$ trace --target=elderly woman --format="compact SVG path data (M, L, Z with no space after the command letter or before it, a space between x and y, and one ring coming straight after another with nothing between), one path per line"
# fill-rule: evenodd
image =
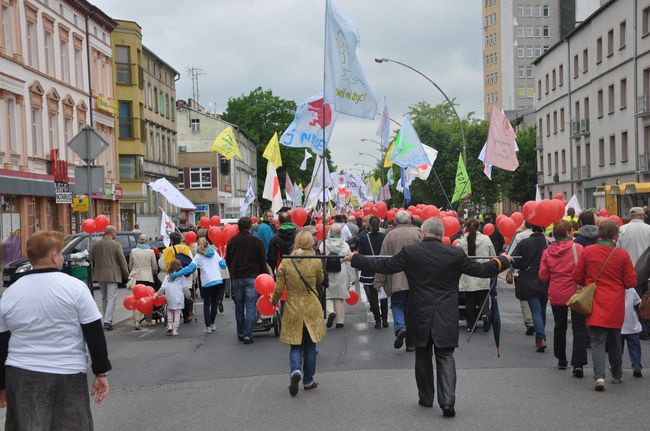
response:
M280 341L290 345L290 364L291 370L289 392L294 397L298 392L299 384L302 379L305 391L318 388L318 383L314 381L314 377L316 366L316 343L320 342L325 336L325 330L322 319L322 310L317 291L317 286L323 282L324 277L322 265L319 259L284 259L277 268L275 288L271 300L272 304L276 305L279 301L285 285L287 291L283 314ZM314 238L311 232L303 229L296 237L292 256L310 256L315 254L314 247Z
M599 391L605 391L606 364L605 360L606 348L608 353L612 378L611 382L615 384L621 383L622 371L622 360L621 329L623 325L625 313L625 288L635 288L637 283L636 274L629 255L625 250L615 247L619 234L618 226L614 222L602 221L598 229L598 240L596 244L585 248L573 272L573 278L576 283L585 286L595 282L597 287L594 294L591 314L587 316L586 321L591 337L592 359L594 371L595 389Z
M146 234L141 234L138 239L138 243L135 249L132 250L129 260L129 278L135 281L136 284L143 284L148 286L155 287L154 281L154 277L158 272L158 266L155 254L149 243L149 239ZM140 330L141 313L134 309L133 312L134 327L136 331ZM147 314L145 318L149 326L153 326L151 314Z
M335 322L337 328L343 328L345 320L345 299L349 298L349 291L351 283L355 280L354 272L348 262L343 262L337 257L326 259L326 268L328 284L326 305L327 313L327 327L331 328ZM351 252L349 245L341 237L343 226L341 223L335 223L330 227L329 236L325 242L325 251L327 255L344 256ZM322 245L320 251L323 252Z

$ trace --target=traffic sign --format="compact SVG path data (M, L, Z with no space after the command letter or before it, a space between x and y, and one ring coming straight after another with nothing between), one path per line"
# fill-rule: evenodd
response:
M107 149L108 149L109 145L93 128L86 124L77 135L68 142L68 147L84 161L91 161L95 159Z
M91 192L94 194L104 194L104 166L90 166L91 176L91 182L92 188ZM88 192L88 186L89 182L88 173L88 166L75 167L75 176L76 184L75 191L78 193Z

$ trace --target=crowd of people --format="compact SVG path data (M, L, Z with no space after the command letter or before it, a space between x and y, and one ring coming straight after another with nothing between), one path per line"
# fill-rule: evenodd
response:
M597 222L593 212L572 213L549 229L525 222L508 244L498 230L482 232L492 217L460 219L461 227L452 246L443 243L445 228L440 218L414 219L408 211L398 211L390 224L371 214L362 219L338 214L323 236L314 219L299 227L285 211L276 216L268 210L257 224L249 216L238 219L238 231L222 250L214 245L203 228L196 232L199 241L188 244L179 231L170 234L170 244L157 259L146 235L141 235L127 262L112 225L106 228L104 237L93 245L89 257L102 298L101 314L85 284L61 272L63 239L53 232L38 232L27 241L27 253L33 268L8 289L0 301L0 407L8 406L7 422L26 430L43 414L53 421L66 421L73 417L82 427L92 421L86 384L86 345L90 353L95 379L91 389L97 403L109 393L106 374L110 369L104 332L112 330L118 284L144 284L156 290L154 300L165 294L167 305L167 335L177 335L182 321L192 321L196 290L203 300L204 334L214 333L217 315L223 312L224 292L229 291L235 306L236 336L245 345L253 344L253 328L258 318L255 279L263 273L276 277L270 302L281 309L282 328L279 341L290 346L289 393L297 396L301 382L304 390L316 390L316 347L331 327L333 331L345 327L346 300L357 282L362 283L377 330L389 327L388 304L393 318L394 348L415 352L415 373L420 406L432 408L437 384L438 404L446 418L455 416L456 369L453 355L459 338L459 292L464 296L467 329L481 323L484 331L490 331L489 295L494 293L497 274L507 270L506 281L514 285L527 335L534 335L536 352L545 353L547 302L553 315L553 352L560 370L572 366L572 375L582 379L590 350L596 391L604 391L608 356L613 384L621 383L623 347L626 343L635 378L642 376L640 339L647 338L648 322L638 319L638 306L647 288L650 262L650 226L644 222L644 209L631 208L629 222L621 227L610 221ZM72 411L58 399L35 390L30 380L73 388L71 394L78 402ZM585 316L566 305L579 288L596 282L592 312ZM160 315L133 313L134 330L140 330L142 321L154 326ZM570 321L572 333L571 358L567 357L567 332ZM48 300L30 301L37 294ZM180 223L185 231L193 227ZM432 360L435 356L435 378Z

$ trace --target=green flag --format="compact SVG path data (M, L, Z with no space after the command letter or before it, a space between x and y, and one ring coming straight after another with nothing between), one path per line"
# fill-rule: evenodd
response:
M459 152L459 156L455 181L455 186L454 193L453 197L451 201L453 203L471 196L471 182L468 176L463 160L462 156Z

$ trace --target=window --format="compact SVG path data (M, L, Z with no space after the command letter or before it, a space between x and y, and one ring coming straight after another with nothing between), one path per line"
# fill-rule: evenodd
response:
M534 6L534 16L537 17L541 17L542 11L542 10L541 6L537 5L539 6Z
M534 70L532 66L527 66L526 71L526 77L529 78L533 78L533 70Z
M546 136L549 137L550 135L550 129L551 131L550 124L550 113L546 115Z
M550 27L548 25L544 25L542 29L542 33L543 37L550 37Z
M527 98L531 98L531 100L534 96L534 91L533 87L527 87Z
M550 176L552 175L552 170L551 153L548 153L547 156L547 175Z
M171 101L171 105L170 109L171 113L171 120L174 121L175 121L175 111L176 109L175 104L175 100L172 96Z
M559 67L558 71L559 79L559 85L560 87L563 86L563 64L560 64Z
M621 162L627 162L628 160L628 133L629 132L625 131L621 133Z
M518 38L522 38L525 37L525 27L521 26L518 26L517 29L517 36Z
M588 49L584 49L583 52L583 73L587 73L588 69Z
M525 88L523 87L518 87L517 91L518 97L519 99L525 98Z
M613 114L614 112L615 107L614 96L615 98L614 91L614 86L613 84L608 87L608 99L609 97L608 104L608 114Z
M553 134L557 134L558 128L558 120L557 111L553 111Z
M525 49L522 47L517 47L517 57L520 58L524 58L525 56Z
M184 169L178 169L178 189L180 190L184 190Z
M190 182L190 189L208 189L212 188L212 181L211 168L208 167L204 168L189 168Z
M165 96L163 91L160 91L159 95L159 99L160 115L163 116L165 115Z
M545 77L545 94L548 94L549 92L549 74L546 74Z
M619 24L619 49L621 50L625 48L626 44L626 21L624 21Z
M599 88L597 95L597 115L600 119L603 115L604 104L603 97L603 90Z
M539 161L539 174L543 176L544 170L544 161L543 154L540 154Z
M599 150L598 148L599 156L599 166L604 166L604 151L605 153L604 144L604 139L602 138L600 138L598 142Z
M613 55L614 37L614 31L613 29L608 31L607 36L607 57L609 57Z
M563 148L563 150L561 150L561 158L562 168L561 172L564 173L566 172L566 152Z
M552 71L552 90L555 90L556 88L556 71L554 68Z
M58 149L58 117L56 112L49 111L48 116L48 128L49 148L45 147L45 154L49 154L49 149Z
M540 47L535 47L534 50L535 53L534 56L536 58L542 55L542 48Z
M143 159L141 156L137 156L119 155L119 170L120 180L136 180L142 178L143 168Z
M154 94L153 92L154 98L154 110L157 114L158 112L158 91L157 87L154 87Z
M643 9L642 14L642 35L645 35L649 33L650 29L650 7L647 7Z
M36 34L36 26L32 21L27 21L27 45L28 51L27 55L28 65L32 67L37 68L37 57Z
M555 174L558 174L559 172L559 154L556 150L554 153L555 169Z
M610 158L609 164L611 165L615 164L616 160L616 152L615 135L611 135L609 138L609 142Z
M17 152L17 147L18 143L17 138L18 120L16 106L16 102L15 97L9 96L7 101L8 133L9 144L8 147L13 153Z
M596 52L596 63L599 64L602 62L602 37L600 37L597 39Z
M624 78L620 80L620 109L622 110L626 108L627 100L627 80L628 79Z
M42 155L42 128L41 109L38 107L33 107L31 112L32 116L32 155L37 156Z
M522 6L518 6L517 9L517 17L523 17L524 15L524 7Z
M548 17L550 16L550 12L549 7L548 5L544 5L543 7L542 5L542 16L544 17Z
M526 37L531 38L534 36L534 28L532 27L526 27Z
M542 28L538 26L534 28L534 37L539 38L542 36Z
M2 2L1 6L2 6L1 14L2 34L1 32L2 40L2 45L9 54L13 52L11 17L11 11L8 5L3 4Z
M533 54L534 52L533 47L530 47L526 48L526 54L528 58L533 58Z
M517 76L520 80L521 79L525 78L525 74L526 72L524 67L523 66L519 66L517 69Z
M537 84L537 92L538 100L542 99L541 98L542 91L542 87L541 80L538 80Z
M81 48L74 48L74 57L75 79L75 84L78 88L82 88L83 84L82 85L83 79L83 66Z
M573 60L574 72L573 77L576 78L578 78L579 72L579 61L577 53L575 56L574 54L574 62Z
M525 8L525 17L532 17L533 15L533 8L532 6L528 6L526 7Z
M118 101L119 127L119 134L120 138L133 138L133 129L132 106L131 101Z
M65 118L64 121L64 134L65 146L67 149L67 144L71 141L73 137L72 118ZM70 155L68 158L70 159Z
M116 45L116 76L118 84L131 84L130 61L130 54L129 47L127 46Z
M68 45L67 41L61 40L60 45L60 50L61 72L61 79L65 82L69 83L69 60Z
M192 119L190 120L191 128L192 133L198 133L200 130L200 119L196 118L197 119Z
M565 112L564 108L561 108L560 111L560 131L564 131L565 127Z
M52 33L49 31L45 31L44 34L45 69L45 70L48 75L53 75L54 70L54 56L52 38Z

